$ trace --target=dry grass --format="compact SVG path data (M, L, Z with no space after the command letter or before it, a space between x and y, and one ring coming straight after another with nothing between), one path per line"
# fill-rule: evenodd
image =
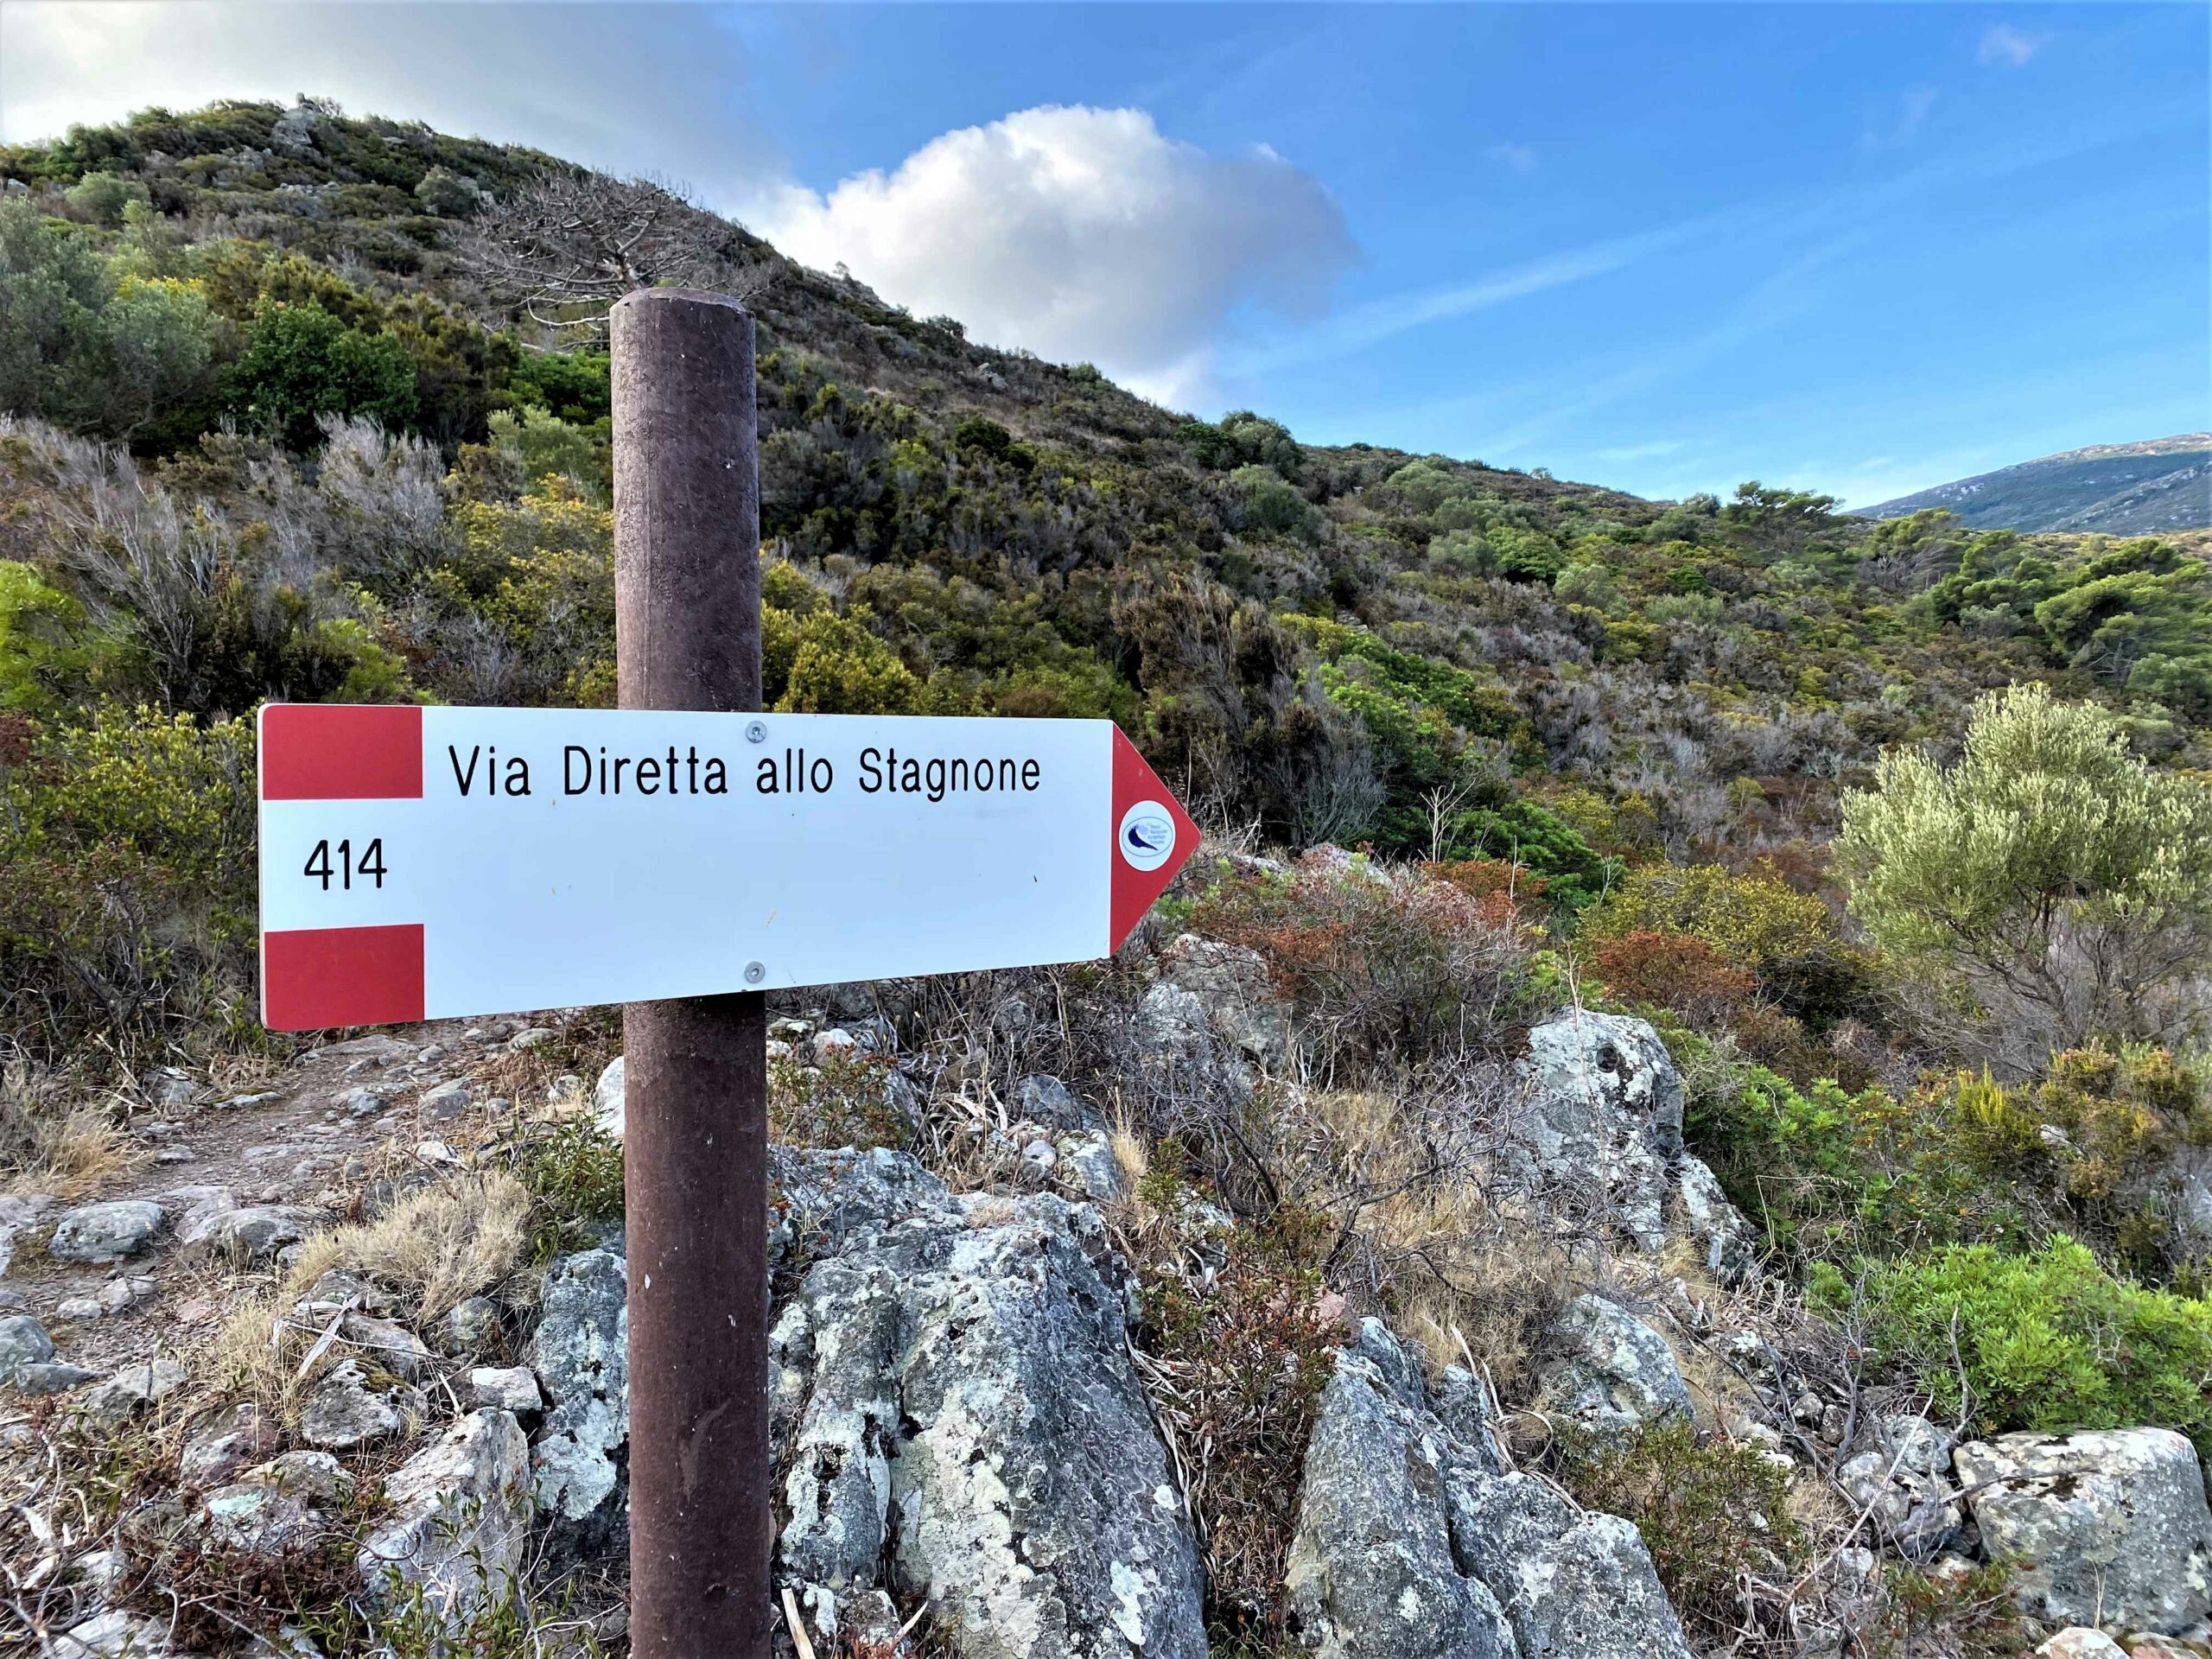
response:
M47 1192L70 1198L89 1192L142 1160L106 1106L85 1098L63 1078L35 1071L26 1056L16 1052L0 1061L0 1184L12 1192Z
M406 1322L425 1329L467 1298L495 1287L519 1267L527 1255L530 1194L512 1174L496 1172L480 1177L447 1181L410 1195L378 1219L337 1229L308 1240L280 1281L234 1307L214 1345L213 1370L220 1388L253 1401L284 1421L295 1421L303 1392L322 1372L353 1351L289 1311L324 1273L337 1268L372 1280L400 1298Z
M520 1180L502 1171L478 1177L445 1181L406 1196L378 1219L340 1228L307 1241L288 1279L302 1290L334 1268L370 1277L412 1305L410 1322L424 1325L437 1321L463 1300L496 1285L519 1267L526 1253L531 1195Z

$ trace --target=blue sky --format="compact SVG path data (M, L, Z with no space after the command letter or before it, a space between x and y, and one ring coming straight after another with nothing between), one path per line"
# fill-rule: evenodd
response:
M682 180L815 264L842 260L893 299L963 316L978 338L1098 364L1179 407L1258 407L1313 442L1369 441L1533 467L1664 497L1759 479L1827 490L1859 504L2054 450L2212 427L2212 10L2202 6L819 7L82 7L9 2L0 16L0 136L16 140L147 103L302 91Z

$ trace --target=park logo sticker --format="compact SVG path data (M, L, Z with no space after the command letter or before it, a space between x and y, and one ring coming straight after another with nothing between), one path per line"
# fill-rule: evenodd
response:
M1121 819L1117 840L1122 856L1134 869L1150 873L1166 862L1173 853L1178 837L1173 817L1166 805L1155 800L1143 800L1131 806Z

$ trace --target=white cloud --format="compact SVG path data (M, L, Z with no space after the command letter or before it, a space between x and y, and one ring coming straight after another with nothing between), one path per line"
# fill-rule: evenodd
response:
M1503 142L1489 146L1484 152L1485 157L1516 173L1525 175L1534 171L1539 162L1538 153L1531 147L1519 143Z
M1064 360L1087 359L1166 404L1189 401L1207 389L1214 351L1248 302L1296 316L1317 313L1357 253L1337 203L1318 181L1263 146L1223 156L1163 136L1143 110L1042 106L933 138L889 173L874 169L845 179L825 194L789 185L752 204L744 217L786 253L818 268L842 263L881 294L921 315L950 314L968 323L976 338Z
M1980 37L1977 58L1983 66L1999 66L2016 68L2024 65L2039 52L2047 37L2028 33L2006 23L1993 23L1986 28Z

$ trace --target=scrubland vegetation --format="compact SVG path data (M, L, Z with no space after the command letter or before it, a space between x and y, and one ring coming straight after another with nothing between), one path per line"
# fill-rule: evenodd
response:
M1208 1070L1148 1065L1130 1022L1143 983L1126 964L918 992L901 1033L935 1057L926 1111L894 1110L877 1081L827 1066L779 1072L778 1128L791 1140L909 1145L935 1168L992 1179L987 1136L957 1107L1046 1071L1116 1109L1135 1197L1114 1222L1145 1288L1143 1363L1194 1473L1219 1653L1273 1653L1302 1446L1344 1310L1376 1311L1509 1402L1527 1397L1567 1287L1609 1270L1567 1215L1496 1180L1498 1124L1527 1027L1564 1005L1649 1019L1688 1084L1687 1139L1753 1224L1803 1355L1907 1391L1971 1431L2164 1424L2212 1451L2212 1276L2185 1195L2212 1160L2205 1016L2212 917L2212 540L1976 532L1940 511L1873 524L1781 487L1665 504L1445 457L1308 446L1257 414L1188 421L1073 368L975 345L656 192L595 184L546 157L320 108L224 105L0 150L0 1160L50 1191L119 1158L99 1101L157 1063L202 1065L256 1048L251 715L264 699L609 704L614 693L605 302L541 212L550 179L583 220L655 215L642 283L678 276L746 288L759 323L766 696L784 710L1105 716L1119 721L1217 840L1163 903L1153 944L1184 930L1256 950L1296 1029L1276 1077L1241 1096ZM1578 1446L1513 1414L1516 1454L1639 1520L1693 1634L1777 1649L1828 1522L1796 1516L1756 1452L1676 1426L1624 1446ZM579 1241L571 1211L619 1203L619 1161L582 1132L518 1148L462 1210L393 1211L423 1317ZM1940 1625L1956 1650L2013 1651L1988 1587L1904 1575L1872 1634L1899 1653ZM392 1237L336 1232L283 1295L334 1266L393 1263ZM245 1334L230 1351L278 1408L308 1373ZM1218 1248L1192 1243L1193 1203L1243 1223ZM1359 850L1351 864L1247 858L1327 842Z

